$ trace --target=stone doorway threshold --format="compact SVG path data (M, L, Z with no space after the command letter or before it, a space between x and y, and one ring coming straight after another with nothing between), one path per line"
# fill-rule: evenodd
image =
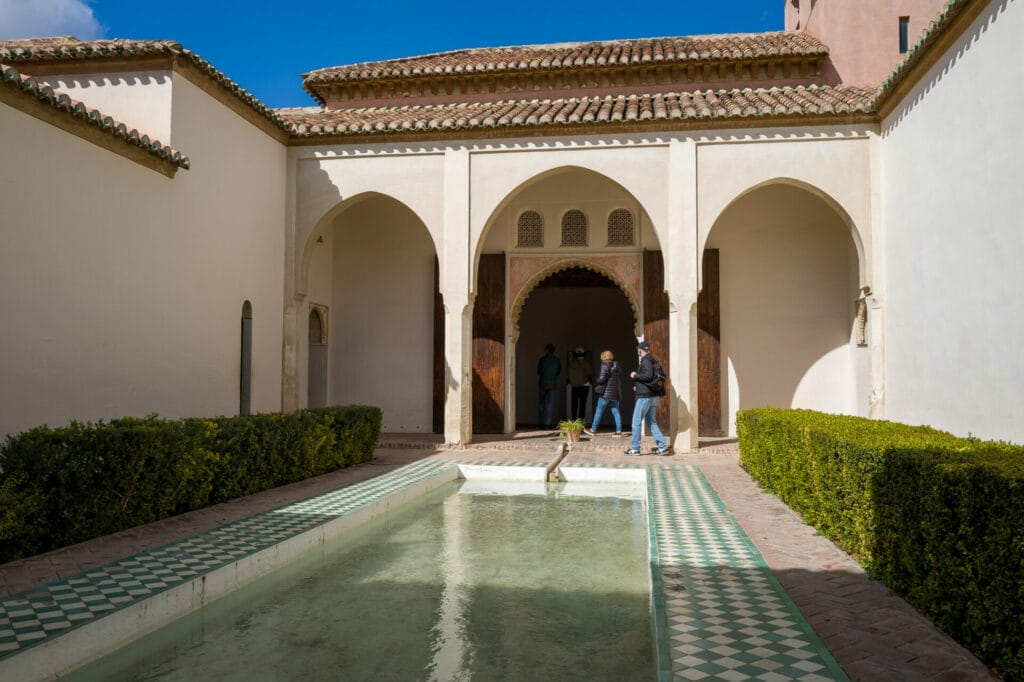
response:
M472 442L466 445L450 446L446 444L442 434L382 433L377 447L393 449L413 448L418 449L431 448L439 450L547 450L563 441L558 429L538 429L534 427L526 427L512 433L504 434L474 434ZM628 447L630 434L627 430L622 437L614 437L611 431L599 431L596 437L584 434L579 443L574 444L572 449L576 452L596 452L611 453L620 452ZM724 454L736 451L738 440L734 437L700 437L698 453L709 454ZM645 436L642 442L645 453L653 445L653 440Z

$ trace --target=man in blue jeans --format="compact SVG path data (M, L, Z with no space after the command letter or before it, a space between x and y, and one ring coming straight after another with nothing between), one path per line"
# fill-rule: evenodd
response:
M561 361L554 355L555 348L553 344L549 343L545 346L545 355L540 358L537 366L539 397L538 405L539 413L539 422L542 427L548 427L553 426L555 409L555 403L557 391L557 379L561 370Z
M670 454L670 449L655 419L657 407L661 397L664 393L664 375L659 376L661 368L650 354L650 345L645 341L640 341L637 347L639 359L638 370L629 374L635 381L636 399L632 421L632 438L630 447L625 451L625 455L641 455L642 424L646 423L656 443L656 447L651 454L664 455Z

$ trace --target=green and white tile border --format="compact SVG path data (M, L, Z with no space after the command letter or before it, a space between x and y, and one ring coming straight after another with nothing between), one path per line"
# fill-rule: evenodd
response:
M807 682L848 679L783 589L759 553L696 466L666 467L647 470L655 635L661 680L761 680L765 682L796 680ZM668 658L672 669L665 669Z
M457 478L544 481L551 465L489 461L455 462L427 458L378 477L219 527L21 594L0 599L0 680L52 679L156 629L284 565L353 528ZM802 680L806 682L847 679L695 465L648 466L644 464L607 466L585 464L558 467L558 479L571 483L614 482L647 483L653 618L659 680Z
M459 477L458 466L444 460L422 460L375 478L241 520L91 570L84 573L0 600L0 680L51 680L198 609L209 602L283 566L352 529Z

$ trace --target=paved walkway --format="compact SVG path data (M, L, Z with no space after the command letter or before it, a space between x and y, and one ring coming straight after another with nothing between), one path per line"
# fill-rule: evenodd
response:
M631 466L644 465L656 470L691 464L699 469L763 557L766 564L851 680L971 680L992 679L985 667L880 584L870 580L851 558L811 529L777 499L760 491L739 465L735 445L728 443L673 457L625 457L623 440L600 436L577 447L563 460L563 465ZM466 450L440 451L421 447L428 444L394 439L389 444L403 447L379 448L374 462L184 515L0 567L0 597L16 593L181 539L254 514L373 478L416 460L493 461L497 463L539 463L548 461L555 442L550 434L538 433L511 443L499 440Z

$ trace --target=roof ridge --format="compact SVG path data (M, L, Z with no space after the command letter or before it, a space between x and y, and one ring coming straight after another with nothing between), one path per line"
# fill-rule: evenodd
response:
M370 65L384 65L407 61L492 51L527 49L531 50L576 48L603 45L612 45L630 42L677 40L706 40L730 37L751 37L779 35L810 35L799 31L776 30L778 31L718 33L656 36L576 41L564 41L553 43L537 43L468 47L404 56L342 64L318 68L300 75L304 77L326 71Z
M0 83L33 96L38 100L67 115L79 119L103 132L139 148L160 159L171 163L180 168L190 169L190 160L179 151L152 138L103 113L99 110L88 106L64 93L29 76L21 74L16 68L0 63Z

